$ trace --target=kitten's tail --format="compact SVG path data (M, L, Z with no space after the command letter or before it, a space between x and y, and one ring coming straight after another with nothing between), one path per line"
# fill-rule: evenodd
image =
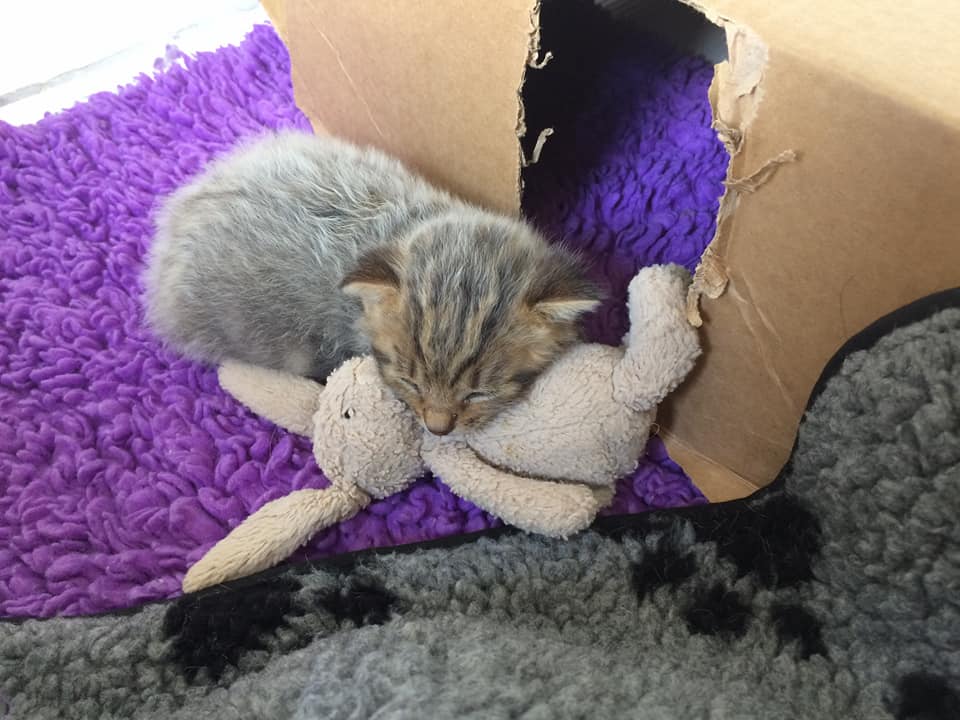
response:
M269 568L285 559L321 530L354 515L371 501L371 497L355 486L334 485L322 490L311 489L299 490L268 503L246 519L189 569L182 582L183 592L191 593L214 585L250 575Z

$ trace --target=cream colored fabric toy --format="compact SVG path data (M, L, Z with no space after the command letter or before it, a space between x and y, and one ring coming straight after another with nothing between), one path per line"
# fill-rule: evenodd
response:
M312 437L317 462L331 482L329 488L300 490L264 505L232 531L189 570L182 583L186 593L257 572L280 562L322 529L350 517L372 501L403 490L428 469L440 477L454 493L524 530L564 538L588 526L612 497L616 480L634 469L645 448L657 404L686 377L700 353L697 332L685 319L685 299L690 275L679 266L656 266L640 270L629 287L630 330L622 348L590 343L576 346L543 374L523 400L485 426L437 438L424 430L414 415L386 389L371 357L353 358L331 374L325 387L309 380L243 364L227 363L219 371L221 385L249 408L290 431Z

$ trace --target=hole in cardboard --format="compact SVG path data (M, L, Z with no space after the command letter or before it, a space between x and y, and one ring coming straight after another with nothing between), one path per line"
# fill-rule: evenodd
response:
M615 19L641 31L666 41L684 53L701 56L715 66L728 58L725 32L692 6L680 0L599 0L598 5L607 9Z
M542 145L539 160L523 169L523 211L550 236L583 252L593 275L609 292L609 298L587 325L589 339L617 344L628 326L624 305L627 285L639 266L675 261L693 271L713 236L730 156L712 126L712 114L708 91L714 75L714 64L726 58L725 32L694 9L675 0L603 0L601 6L589 0L544 0L540 9L540 57L553 54L544 68L529 67L523 89L525 134L521 141L524 157L530 159L545 127L554 132Z

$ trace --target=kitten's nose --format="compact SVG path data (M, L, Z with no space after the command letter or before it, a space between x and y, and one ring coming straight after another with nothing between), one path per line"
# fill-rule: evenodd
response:
M424 422L427 428L432 434L440 436L449 434L455 427L457 416L455 413L440 410L426 409L423 415Z

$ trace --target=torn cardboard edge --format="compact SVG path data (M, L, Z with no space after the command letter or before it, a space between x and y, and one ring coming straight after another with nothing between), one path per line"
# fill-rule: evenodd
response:
M725 31L728 58L714 67L714 77L708 90L713 119L713 127L728 153L729 159L724 192L720 199L714 235L700 259L688 292L686 313L688 321L695 327L702 327L703 321L700 312L700 298L705 295L711 299L719 298L727 288L728 274L724 259L724 245L731 232L732 218L740 199L739 191L731 187L736 159L742 149L746 132L756 115L758 105L762 98L763 71L768 61L768 50L755 33L718 14L711 14L701 4L688 0L684 1Z
M714 129L730 156L724 192L720 199L714 235L701 257L688 292L686 314L689 322L697 328L703 325L699 302L703 296L713 299L719 298L726 290L729 276L725 261L725 245L732 230L732 219L743 194L755 192L772 179L780 165L798 160L797 151L786 150L762 164L758 169L742 177L735 177L735 160L743 148L747 132L756 115L763 96L764 71L769 59L768 47L751 29L724 16L708 10L694 0L680 0L725 32L728 59L716 65L709 93ZM517 94L518 110L516 130L519 173L516 179L517 197L522 197L524 186L523 170L538 162L548 139L555 131L548 126L540 131L529 157L524 154L522 142L529 130L525 122L526 110L523 95L529 69L543 69L554 56L549 49L541 56L541 0L537 0L531 8L527 58L521 73Z
M732 231L732 220L743 194L754 192L771 180L780 166L798 159L797 151L786 150L762 164L758 169L742 177L735 177L736 161L744 146L749 128L756 116L763 97L764 71L770 58L768 48L756 33L745 26L717 13L712 13L693 0L682 0L723 30L726 38L728 58L716 65L709 93L714 129L730 156L724 192L720 199L714 235L700 259L688 292L686 314L690 324L698 328L703 324L700 303L702 296L715 300L724 294L728 284L729 274L725 262L726 243Z
M724 259L725 242L731 231L730 222L743 194L751 194L771 180L779 167L784 164L796 161L800 157L795 150L786 150L767 161L751 174L743 178L731 178L733 163L732 157L727 179L724 183L724 193L721 197L716 222L716 230L713 238L704 252L696 269L687 297L686 314L688 322L695 327L702 327L703 321L700 312L700 299L704 295L711 299L717 299L726 291L729 279L729 275Z
M523 93L529 69L543 70L555 55L549 50L541 56L541 0L535 0L530 12L530 28L528 34L528 51L526 60L520 74L520 80L517 90L518 113L516 129L518 160L518 172L516 182L516 189L518 200L522 197L524 187L523 170L538 162L547 139L555 132L553 128L545 128L540 131L529 158L524 155L522 141L528 131L526 123L526 110Z
M521 167L526 168L538 162L540 158L543 148L548 138L554 134L554 129L549 127L542 130L539 134L529 159L525 157L521 149L520 158L521 156Z

